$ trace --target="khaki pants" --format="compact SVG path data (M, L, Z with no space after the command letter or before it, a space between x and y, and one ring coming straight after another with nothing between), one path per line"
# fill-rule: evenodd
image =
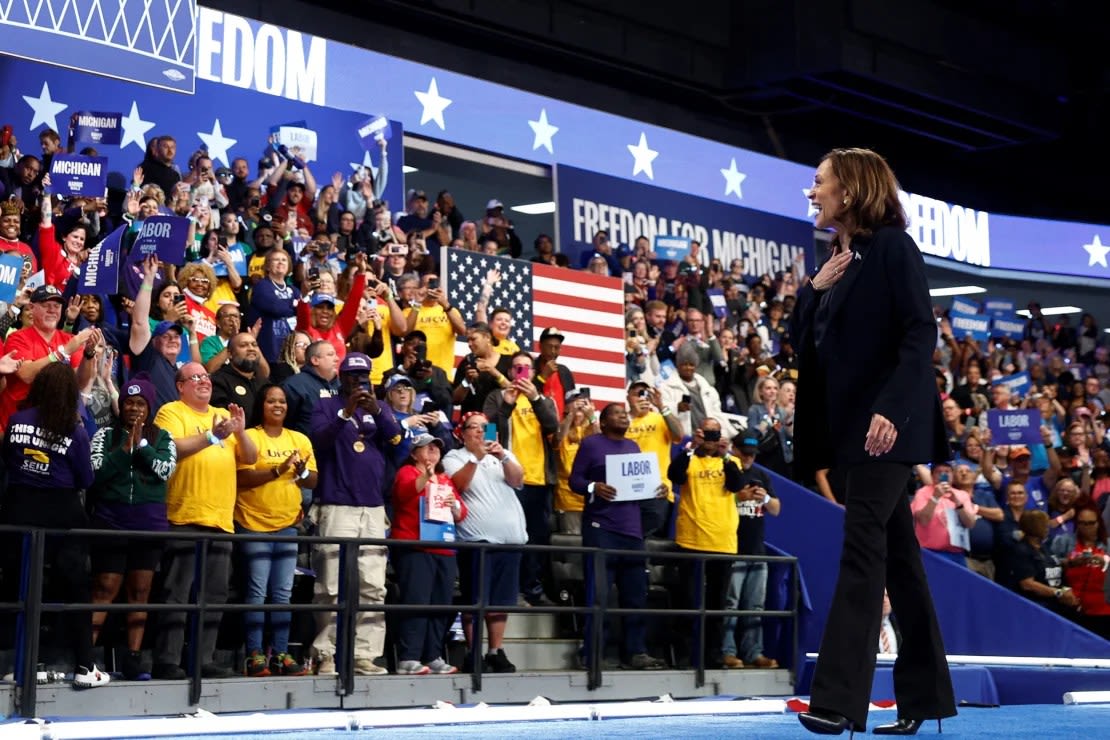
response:
M383 538L388 525L384 507L365 507L334 505L319 505L317 514L318 536ZM386 547L364 545L359 548L358 562L359 604L384 604L385 595ZM337 604L339 594L339 545L316 545L313 550L312 562L316 575L313 604ZM384 612L359 612L356 627L354 659L374 659L384 654L385 622ZM316 619L318 633L313 643L313 647L319 659L336 656L336 612L317 612Z

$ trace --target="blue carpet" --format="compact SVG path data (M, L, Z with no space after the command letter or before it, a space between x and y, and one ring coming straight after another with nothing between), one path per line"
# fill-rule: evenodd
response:
M811 738L800 726L794 713L736 717L691 717L621 719L586 722L575 721L527 722L444 727L386 728L358 732L296 732L273 735L283 739L327 738L335 740L374 736L396 740L427 740L430 731L441 737L462 738L512 738L516 740L539 740L587 736L594 740L626 740L670 736L684 739L749 737L767 740ZM1041 740L1107 737L1110 733L1110 705L1065 706L1061 705L1020 705L994 709L962 708L959 716L944 721L942 740L958 738L1012 738L1035 737ZM894 712L872 712L871 726L893 720ZM223 740L258 740L263 734L218 736ZM918 736L928 738L936 733L936 724L924 725ZM180 736L189 740L206 740L209 736Z

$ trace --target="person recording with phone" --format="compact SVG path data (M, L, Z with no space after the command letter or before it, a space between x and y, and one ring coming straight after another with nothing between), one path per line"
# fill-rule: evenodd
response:
M530 354L522 351L510 356L512 385L488 393L483 408L484 415L497 426L498 438L521 462L524 469L523 486L517 492L526 519L529 543L547 545L550 539L553 487L556 480L555 459L549 440L558 432L559 419L554 400L540 394L534 383L534 361ZM524 553L521 565L521 593L532 606L554 604L545 595L545 587L551 583L549 558L537 553Z
M436 367L447 373L454 369L455 337L466 333L466 325L460 310L451 305L447 292L441 286L439 277L433 274L428 274L421 277L419 287L414 287L412 303L403 311L406 321L406 332L421 331L426 338L427 348L427 358Z
M969 532L975 525L978 508L972 501L970 492L954 487L952 480L952 466L947 463L933 465L932 473L934 483L920 488L916 491L910 507L914 518L914 532L921 547L932 551L958 565L967 567L967 553L970 548Z
M661 392L644 381L636 381L629 386L627 396L630 421L626 436L637 443L642 451L656 454L660 470L666 470L671 462L672 445L681 441L684 435L676 414L664 405ZM654 536L667 537L674 494L669 482L664 479L663 484L667 490L666 497L640 500L642 528L644 537Z
M497 352L492 343L492 333L489 325L481 322L473 322L467 329L467 343L471 351L460 363L456 369L453 380L453 401L463 412L483 410L487 395L498 389L511 387L512 382L509 378L512 362L510 357Z
M383 383L387 383L394 374L403 374L409 378L421 403L429 401L433 404L436 410L442 412L448 420L453 418L454 407L451 384L445 372L429 360L426 336L422 331L414 330L404 336L398 353L399 363L385 373Z
M346 355L346 337L350 335L356 323L363 295L366 289L368 268L365 255L360 254L355 257L354 279L342 310L337 314L335 307L335 297L322 293L314 294L309 302L301 301L297 308L297 330L306 333L314 340L325 340L332 344L341 360Z

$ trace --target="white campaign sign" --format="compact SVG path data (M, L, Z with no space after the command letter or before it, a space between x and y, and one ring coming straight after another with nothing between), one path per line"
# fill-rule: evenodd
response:
M631 454L606 455L606 482L617 490L616 500L623 501L654 498L661 481L661 476L657 456L650 453L629 453Z

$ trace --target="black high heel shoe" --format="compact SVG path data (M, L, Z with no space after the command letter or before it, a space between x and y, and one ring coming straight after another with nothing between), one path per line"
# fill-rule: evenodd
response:
M898 735L905 736L916 735L924 720L918 720L903 718L899 718L896 722L888 724L876 726L873 730L873 734L880 735ZM941 719L937 718L938 734L942 734L941 723Z
M806 729L815 734L832 735L841 735L846 728L850 731L851 738L856 730L864 732L866 727L857 727L852 721L840 714L811 708L809 712L801 712L798 716L800 722Z

